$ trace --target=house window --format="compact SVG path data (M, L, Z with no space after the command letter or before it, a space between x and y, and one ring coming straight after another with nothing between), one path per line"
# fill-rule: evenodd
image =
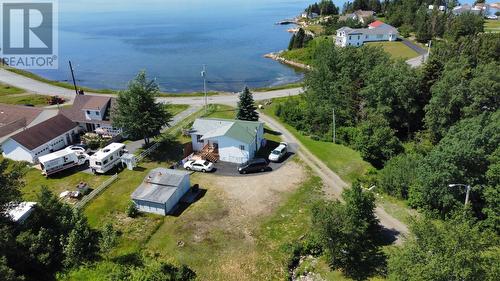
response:
M201 140L202 136L201 135L197 135L196 138L197 138L197 142L199 143L203 143L203 140Z
M244 151L245 150L245 146L243 145L241 145L239 146L240 150Z
M88 110L86 111L88 115L90 115L90 111Z
M358 39L359 41L360 37L358 34Z
M365 39L369 38L368 37L368 35L365 35Z
M383 34L378 34L377 37L377 39L382 39L383 38Z
M353 36L349 36L349 40L351 40L351 37Z
M96 111L96 115L99 116L100 114L100 112L98 111Z

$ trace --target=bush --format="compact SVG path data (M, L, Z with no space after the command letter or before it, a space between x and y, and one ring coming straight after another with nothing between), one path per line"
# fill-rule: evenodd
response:
M410 36L410 34L413 30L413 29L410 25L406 24L403 24L402 26L398 28L398 30L401 36L405 37L405 38Z
M139 211L135 203L131 201L128 206L126 212L127 216L133 218L137 217L139 215Z

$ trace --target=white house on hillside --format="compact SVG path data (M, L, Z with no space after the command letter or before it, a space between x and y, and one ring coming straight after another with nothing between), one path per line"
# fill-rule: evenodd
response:
M103 96L81 95L76 95L72 108L66 108L61 110L61 113L80 126L82 130L89 132L95 132L115 136L123 131L118 128L113 128L111 120L111 110L114 104L115 100L114 98Z
M369 19L374 17L375 16L375 12L374 11L358 10L357 11L347 14L344 15L339 17L338 21L346 21L350 19L351 20L355 20L363 24L365 24Z
M340 47L353 46L362 46L366 42L389 41L396 41L398 38L398 33L397 29L390 25L386 24L378 20L368 25L368 28L363 28L355 29L347 27L343 27L337 30L335 40L335 44Z
M260 149L263 141L264 129L264 124L261 122L221 119L209 119L201 118L196 119L190 131L192 140L193 150L196 152L202 151L204 148L211 147L215 154L218 154L219 160L227 162L238 163L243 163L255 157L256 152Z
M3 156L16 161L27 161L31 163L37 163L39 157L61 149L71 144L76 141L76 138L80 130L79 126L64 116L59 114L47 120L18 133L10 137L2 144Z

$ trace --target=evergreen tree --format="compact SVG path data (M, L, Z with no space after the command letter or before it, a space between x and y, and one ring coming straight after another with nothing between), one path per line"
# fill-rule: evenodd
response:
M259 113L255 110L257 109L254 103L253 96L248 87L245 87L244 91L240 94L239 98L240 100L238 103L237 115L237 119L241 120L254 121L258 121L259 117Z
M107 253L116 245L117 241L117 234L113 227L112 223L107 223L101 232L100 243L100 250L103 254Z
M63 251L65 257L64 260L64 265L67 267L72 267L77 266L86 261L93 259L98 249L96 239L97 233L90 228L84 215L80 212L75 210L73 213L73 217L74 225L67 238Z
M154 100L159 93L159 86L154 80L148 81L146 77L146 73L143 71L138 74L136 78L129 83L128 89L119 93L117 100L117 104L113 111L113 126L119 128L123 128L125 134L135 138L144 138L145 144L149 144L149 138L154 135L159 133L162 127L166 126L171 121L172 115L167 109L164 104L158 103Z

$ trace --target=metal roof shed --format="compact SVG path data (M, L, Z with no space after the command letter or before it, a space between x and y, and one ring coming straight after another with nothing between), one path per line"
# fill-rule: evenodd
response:
M131 197L137 207L140 211L162 215L166 215L172 212L182 197L189 191L190 185L190 173L185 171L162 168L157 168L152 170L137 189L132 193Z

